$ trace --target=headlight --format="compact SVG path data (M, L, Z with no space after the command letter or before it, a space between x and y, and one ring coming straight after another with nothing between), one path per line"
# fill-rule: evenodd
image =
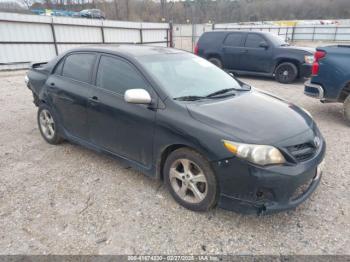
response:
M312 55L308 55L303 57L305 58L304 59L307 64L313 64L314 60L314 56Z
M247 144L239 143L231 141L223 140L224 145L226 149L238 157L259 165L282 164L286 162L286 160L278 149L272 146L266 145L259 145Z

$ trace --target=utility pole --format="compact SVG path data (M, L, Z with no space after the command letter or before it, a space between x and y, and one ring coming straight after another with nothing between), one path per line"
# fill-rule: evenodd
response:
M125 0L126 12L126 19L128 22L129 18L129 0Z
M160 0L161 8L161 19L164 23L165 20L167 20L167 0Z

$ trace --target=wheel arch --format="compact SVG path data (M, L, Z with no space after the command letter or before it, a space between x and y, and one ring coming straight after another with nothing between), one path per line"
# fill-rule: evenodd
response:
M162 150L160 154L160 157L158 157L156 165L156 173L158 178L163 181L164 176L163 171L166 160L171 153L178 149L183 148L187 148L192 150L202 155L201 151L189 145L179 143L181 144L175 144L169 145Z
M346 98L350 95L350 81L346 83L339 94L339 98L337 99L341 102L344 102Z
M293 64L297 67L298 73L298 77L300 76L300 72L301 62L294 58L287 58L284 57L277 59L277 61L274 68L273 73L275 73L278 66L283 63L288 62Z
M217 53L213 52L208 52L210 53L206 54L206 59L215 58L219 59L222 63L223 61L221 55Z

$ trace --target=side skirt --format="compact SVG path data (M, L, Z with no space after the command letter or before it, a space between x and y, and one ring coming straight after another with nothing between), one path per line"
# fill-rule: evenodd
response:
M153 164L149 167L143 165L135 161L114 153L104 148L98 146L92 143L82 139L69 134L66 130L63 130L64 136L65 139L73 143L87 148L96 151L96 152L105 154L119 161L123 165L129 167L129 166L138 171L152 178L157 178L156 173L156 169Z

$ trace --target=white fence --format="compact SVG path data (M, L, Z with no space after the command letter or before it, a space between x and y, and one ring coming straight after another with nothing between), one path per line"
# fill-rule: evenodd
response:
M267 31L276 34L289 41L316 41L337 42L350 41L350 26L336 25L297 26L291 27L269 25L205 24L175 24L171 27L168 23L147 23L84 19L60 17L53 17L4 13L0 13L0 70L22 68L27 67L30 62L43 61L48 61L56 55L70 48L91 44L116 44L129 43L148 44L164 46L171 46L192 52L196 43L203 32L214 30L236 30Z
M173 27L173 47L184 50L192 52L196 43L201 35L205 32L213 30L212 29L212 24L174 24Z
M37 61L47 61L62 52L68 49L83 45L94 44L124 44L128 43L149 44L163 46L170 46L170 41L169 24L165 23L145 23L86 19L59 17L52 17L6 13L0 13L0 70L7 69L26 68L29 63Z

